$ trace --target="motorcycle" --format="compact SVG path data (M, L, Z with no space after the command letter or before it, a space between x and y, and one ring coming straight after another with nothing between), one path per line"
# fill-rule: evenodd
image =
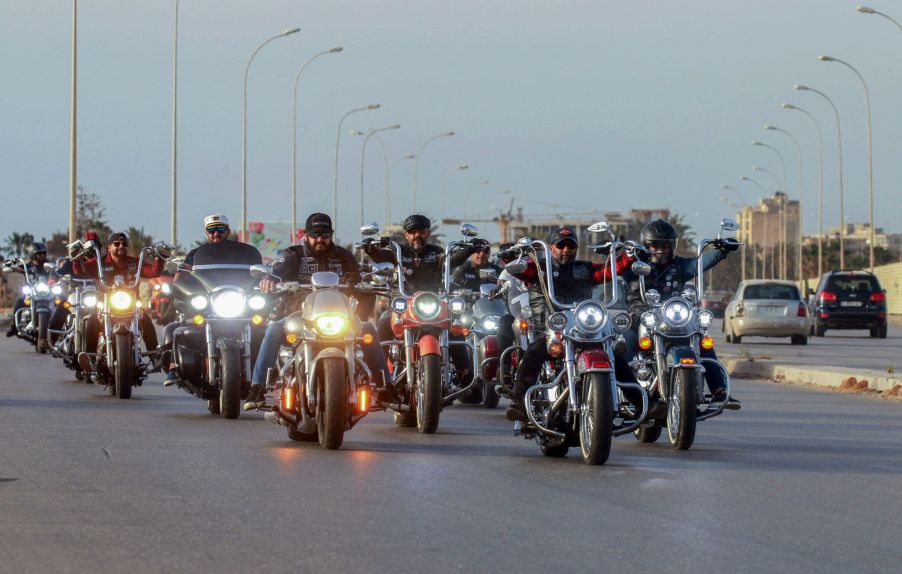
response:
M84 375L95 383L106 387L110 394L121 399L129 399L132 394L132 387L141 385L151 364L147 357L149 353L140 352L141 333L139 326L139 319L143 311L138 295L138 286L141 279L140 272L146 254L163 258L172 249L162 242L152 247L146 247L140 251L137 267L139 271L130 284L123 275L116 275L110 283L104 280L102 266L98 264L98 276L95 286L102 299L97 302L97 316L102 323L95 353L83 351L77 357ZM93 254L99 263L102 259L99 246L93 241L72 243L70 252L73 259L79 259ZM86 341L85 345L93 345L94 341Z
M637 381L650 394L651 406L647 419L635 432L636 439L644 443L656 442L666 426L670 444L675 450L688 450L694 442L697 423L722 414L728 402L714 403L711 396L705 394L705 374L707 370L718 371L726 386L726 396L730 397L731 385L727 370L718 360L701 356L700 349L714 349L714 339L706 333L716 318L711 311L699 308L704 292L704 273L702 255L706 248L736 241L722 236L740 228L735 221L726 219L721 222L721 230L716 239L703 239L698 246L697 276L694 281L687 282L679 294L664 301L658 291L645 288L645 277L651 273L651 266L637 259L632 265L632 270L639 277L641 298L649 308L639 317L638 343L639 351L629 365ZM626 253L634 256L645 248L634 243L621 246Z
M449 243L445 250L443 274L443 290L439 293L423 291L412 294L407 293L400 245L387 237L379 237L378 225L370 224L360 228L364 239L356 246L361 249L366 242L377 242L384 247L390 247L395 251L397 266L395 273L398 293L392 299L390 305L391 326L395 339L381 342L393 366L393 387L398 401L390 404L397 425L404 427L416 426L419 432L428 434L436 432L443 405L451 403L456 398L472 391L479 383L475 375L467 385L462 382L450 360L449 345L464 345L474 354L473 346L464 339L465 327L460 322L460 314L465 310L465 302L459 298L449 298L450 284L450 254L478 235L478 230L468 223L461 226L462 240ZM450 336L461 337L452 341Z
M69 288L69 295L63 304L69 311L64 329L58 332L50 332L56 334L58 338L52 349L53 354L62 359L65 365L74 371L75 380L86 380L78 360L79 355L87 349L85 333L87 321L94 315L98 300L97 293L92 279L79 279L68 276L64 276L61 283Z
M177 384L189 393L207 402L208 412L229 419L239 418L241 402L248 394L252 372L252 360L261 339L264 323L269 312L267 299L253 289L257 282L252 272L253 266L260 263L261 257L256 249L244 243L229 243L226 251L217 244L204 245L196 250L193 267L173 283L174 305L183 322L173 331L172 346L163 350L163 364L175 363L179 378Z
M470 307L460 315L460 324L467 328L466 339L473 350L472 361L475 371L473 375L477 379L475 388L469 393L457 398L464 404L482 404L485 408L494 409L498 404L501 398L496 390L500 350L498 331L501 327L502 318L508 314L507 307L503 300L493 297L496 282L485 282L478 293L462 290L452 293L457 297L462 297ZM493 270L482 270L480 275L483 280L498 279Z
M340 284L340 278L334 271L312 273L310 285L293 282L277 282L276 292L282 296L306 293L301 309L288 315L284 322L285 343L275 369L269 369L266 386L277 391L278 401L265 416L270 421L286 427L289 439L306 442L318 441L321 447L332 450L342 446L344 435L372 410L378 410L375 379L363 359L360 342L373 343L373 334L361 334L361 323L356 314L357 300L342 291L351 286ZM251 270L257 278L269 277L278 280L268 265L256 265Z
M149 309L151 316L158 325L164 326L176 320L176 309L172 291L172 283L173 277L169 274L165 274L157 278L150 280L152 290L149 305Z
M545 456L564 457L571 447L579 446L583 462L592 465L604 464L609 457L612 437L632 432L643 422L648 410L648 396L642 387L634 382L617 380L614 373L613 350L616 334L613 323L605 304L591 298L578 303L564 304L556 299L553 281L547 279L539 258L544 257L544 270L552 269L551 251L544 241L527 238L512 249L518 254L518 259L505 266L510 274L522 273L527 265L525 258L530 259L539 271L538 279L552 313L547 320L544 335L550 360L544 364L537 382L525 392L524 402L528 423L515 423L515 432L536 441ZM616 304L618 297L615 260L610 258L612 276L610 305ZM623 390L635 391L641 399L641 407L628 400ZM607 223L599 222L589 227L589 231L600 232L608 229Z
M56 301L63 293L62 287L58 285L50 286L46 277L30 271L28 265L24 259L12 259L3 263L3 272L17 271L24 274L26 284L21 288L25 298L25 306L14 313L13 320L17 330L17 336L28 341L34 345L35 351L44 355L50 347L49 328L50 319L55 308ZM46 262L43 267L46 273L51 273L54 269L52 264Z

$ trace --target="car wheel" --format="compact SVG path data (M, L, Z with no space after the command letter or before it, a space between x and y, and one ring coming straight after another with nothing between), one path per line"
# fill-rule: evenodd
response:
M817 337L824 337L827 330L825 326L818 322L815 322L814 327L814 335Z
M801 335L792 335L791 338L791 345L806 345L808 341L808 337Z

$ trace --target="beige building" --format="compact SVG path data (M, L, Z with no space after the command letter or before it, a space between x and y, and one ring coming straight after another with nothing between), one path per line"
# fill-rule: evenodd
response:
M746 277L766 278L793 277L797 260L796 251L798 243L799 225L799 204L797 200L789 200L784 192L776 192L773 197L762 198L757 205L743 207L738 216L740 227L739 239L745 244L744 264L746 265ZM785 215L785 237L784 234L784 213Z

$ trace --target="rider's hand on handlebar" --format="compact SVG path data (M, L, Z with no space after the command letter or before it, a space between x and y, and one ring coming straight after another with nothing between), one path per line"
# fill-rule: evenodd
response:
M268 294L274 292L278 283L279 282L269 277L261 279L259 286L261 293Z

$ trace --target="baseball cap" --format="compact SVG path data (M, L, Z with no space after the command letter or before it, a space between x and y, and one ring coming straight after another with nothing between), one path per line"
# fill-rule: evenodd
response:
M578 245L579 241L575 232L571 227L563 226L550 233L549 242L552 246L563 240L571 240Z
M326 213L313 213L306 219L304 230L308 233L319 230L332 231L332 220Z

